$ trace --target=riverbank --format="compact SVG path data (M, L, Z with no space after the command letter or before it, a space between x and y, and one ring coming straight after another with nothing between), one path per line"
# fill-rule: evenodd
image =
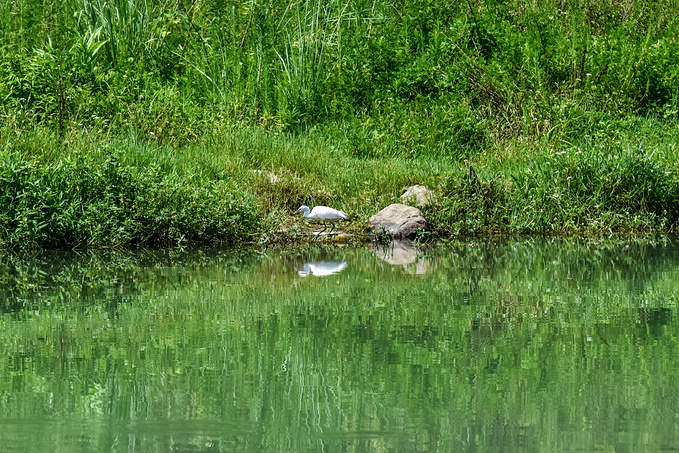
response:
M289 0L226 3L221 1L187 2L71 0L61 2L22 0L0 5L0 212L0 248L110 248L199 244L266 244L310 239L303 220L290 215L301 205L329 205L351 214L343 228L352 234L364 233L370 216L399 199L404 187L420 183L435 191L440 204L423 210L433 237L542 234L586 235L674 233L679 217L679 14L670 2L644 2L621 5L594 0L577 5L556 1L530 5L518 1L451 4L442 0L320 2Z
M18 132L6 128L1 132L0 239L4 248L63 248L196 245L249 243L262 244L311 239L302 216L291 215L301 205L330 205L351 214L340 228L358 236L366 231L368 218L392 202L399 202L404 186L422 183L436 192L438 205L422 208L434 238L499 234L607 235L617 233L638 235L674 232L679 214L678 126L664 121L637 118L631 127L606 135L596 133L573 144L529 141L524 138L507 140L467 160L385 157L369 159L353 155L349 139L340 137L340 129L312 129L298 134L264 131L258 127L233 127L186 146L170 147L128 138L70 134L62 138L48 129L38 128Z

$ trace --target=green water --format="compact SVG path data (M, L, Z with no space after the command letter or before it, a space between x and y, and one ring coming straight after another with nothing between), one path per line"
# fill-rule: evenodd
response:
M660 451L679 446L679 327L676 304L679 299L679 247L671 241L608 242L524 241L495 244L470 244L447 248L374 250L311 248L289 252L249 253L224 250L102 254L76 253L0 258L0 450L4 452L120 452L285 451L289 452L554 451Z

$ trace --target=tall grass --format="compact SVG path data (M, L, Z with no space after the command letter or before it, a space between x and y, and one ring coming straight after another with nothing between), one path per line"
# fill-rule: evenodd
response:
M161 47L166 33L161 32L152 34L153 24L149 21L155 14L155 7L150 9L146 1L132 0L83 0L82 9L77 12L77 23L76 28L78 37L93 35L101 36L105 51L105 61L110 65L118 65L120 57L130 57L134 55L142 57L152 49L149 44Z
M302 204L334 204L352 213L358 225L383 206L398 199L403 186L421 182L439 191L442 203L428 213L435 231L443 234L666 230L676 224L676 148L679 89L679 18L671 1L619 3L589 0L580 3L497 1L452 3L443 1L271 0L246 2L155 0L90 0L57 2L28 0L0 0L0 131L6 168L5 242L53 246L102 243L107 235L117 243L162 242L243 236L241 229L229 237L225 228L192 224L189 203L210 203L223 191L245 202L242 211L223 203L201 215L218 226L222 208L233 211L253 237L291 229L286 213ZM121 223L95 232L94 225L111 219L78 214L68 228L54 224L59 208L78 199L80 159L94 170L90 177L103 189L96 193ZM115 191L160 189L172 186L189 204L162 198L174 189L150 197L160 204L175 203L162 235L127 219L136 219L135 204ZM69 179L65 200L52 199L48 173ZM28 203L11 201L14 192L35 197ZM64 239L46 238L41 231L60 231ZM112 168L120 168L124 183L113 181ZM166 214L145 206L156 220ZM198 192L190 195L181 185L191 184ZM183 216L188 220L178 228L173 219ZM28 185L28 173L39 186Z
M92 0L51 3L3 0L0 10L3 61L0 74L6 82L1 94L8 112L34 112L39 122L50 123L56 110L62 113L58 128L85 126L114 130L129 127L130 117L142 134L153 132L156 140L183 142L208 130L212 121L246 120L269 127L298 128L365 113L386 127L393 111L422 115L423 103L443 122L460 123L463 131L454 141L471 153L489 137L552 131L561 111L574 101L588 112L609 111L613 116L637 112L676 116L679 19L671 2L637 2L621 5L591 0L578 6L551 1L530 6L522 2L481 2L473 4L407 1L396 5L386 2L298 0L235 3L134 0ZM167 126L163 135L154 130L159 121L169 125L179 121L196 131L184 136L180 128ZM151 104L158 100L172 108L160 109ZM469 118L479 118L481 126L470 125ZM159 94L173 92L169 99Z

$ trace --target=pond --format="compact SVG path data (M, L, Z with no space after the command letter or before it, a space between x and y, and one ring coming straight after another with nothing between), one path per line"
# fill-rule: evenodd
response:
M629 451L674 449L679 443L679 321L679 248L673 240L579 241L536 239L422 248L404 242L376 248L307 247L286 252L252 252L213 250L107 253L45 253L30 258L0 257L0 444L3 452L139 452L322 451L326 452L517 451Z

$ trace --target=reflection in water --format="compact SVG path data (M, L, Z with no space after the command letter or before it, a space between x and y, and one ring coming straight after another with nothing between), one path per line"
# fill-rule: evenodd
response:
M377 244L372 249L378 258L389 264L397 266L402 266L405 271L412 274L416 274L420 275L425 274L432 269L433 264L429 259L421 257L418 249L416 249L411 240L405 239L403 240L394 240L387 245Z
M298 271L299 276L305 277L312 275L319 277L327 276L339 273L349 265L344 261L316 261L314 262L308 262L303 265L303 270Z
M342 249L334 256L322 248L271 255L237 254L230 250L140 254L35 256L29 260L0 256L0 448L1 452L48 451L52 453L89 452L325 451L329 452L462 451L664 451L679 445L677 368L679 248L670 243L586 243L533 240L427 249L419 255L416 249L394 243L389 250ZM428 273L414 278L404 273L423 261L431 263ZM299 275L325 275L342 271L342 278L300 279L297 272L308 261Z

